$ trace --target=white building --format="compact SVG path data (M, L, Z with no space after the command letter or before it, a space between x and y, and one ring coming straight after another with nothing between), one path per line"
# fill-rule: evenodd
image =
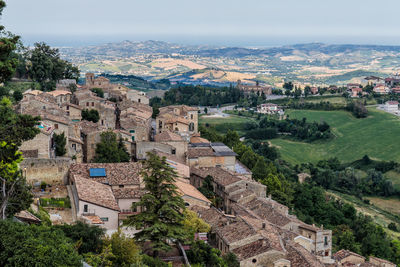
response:
M267 114L274 114L278 112L280 110L277 104L269 103L265 103L267 104L262 104L257 107L257 111L258 113Z
M388 112L397 113L399 111L398 107L399 103L398 101L387 101L384 106L384 110Z

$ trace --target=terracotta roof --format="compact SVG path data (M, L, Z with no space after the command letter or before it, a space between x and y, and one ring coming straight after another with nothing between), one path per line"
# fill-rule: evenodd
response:
M189 158L207 157L212 157L216 155L211 147L208 148L188 148L188 158L191 159Z
M99 182L111 185L139 185L141 181L140 173L142 169L142 164L139 162L127 162L125 163L80 163L72 164L69 171L70 175L79 175L85 178ZM91 178L89 172L91 168L104 168L106 173L106 177L95 178Z
M224 240L227 244L231 244L251 236L257 235L257 232L247 223L245 221L241 219L240 219L235 220L235 221L216 229L216 231Z
M55 91L46 92L46 93L51 95L55 97L62 95L70 95L71 93L70 91L60 90L53 90Z
M225 170L220 167L215 167L203 168L193 167L190 172L202 178L206 178L208 175L212 176L215 182L220 185L225 186L241 181L242 179L239 177L226 170Z
M393 105L397 105L400 103L397 101L388 101L384 104Z
M89 221L90 221L91 224L104 224L104 223L100 218L99 216L95 215L83 215L83 217Z
M324 265L320 262L319 262L317 258L300 245L294 242L288 242L286 246L286 249L288 253L287 255L287 259L291 262L291 267L324 267Z
M275 247L271 246L271 242L267 239L264 238L237 248L231 251L239 258L240 262L241 261L261 254L274 249L274 248Z
M251 201L247 203L243 204L243 206L253 212L260 218L270 222L276 225L281 227L286 225L291 222L291 219L286 216L282 214L277 210L269 203L258 198Z
M189 125L190 122L188 122L190 121L186 119L181 117L175 116L176 117L172 117L166 120L166 123L174 123L178 122L184 124Z
M388 264L394 266L395 266L397 265L393 263L384 259L375 257L374 256L370 256L369 259L371 262L371 259L377 261L381 263L385 263L386 265Z
M342 249L343 250L340 250L333 255L333 258L337 261L341 261L346 258L350 256L354 256L359 257L364 259L366 258L358 254L351 251Z
M21 221L25 221L31 223L41 223L41 220L31 213L29 211L23 210L14 215L14 217L15 217L21 220Z
M211 209L193 209L196 210L200 218L204 220L206 222L212 227L216 229L216 228L223 227L227 222L231 220L231 219L225 216L219 211L214 207L209 208Z
M180 179L176 179L175 184L178 188L179 191L184 195L186 195L197 199L208 203L211 203L211 201L206 198L203 194L192 185L188 183L184 182L183 183Z
M179 135L175 133L169 131L165 131L161 133L155 135L154 139L156 142L160 142L177 141L183 141L182 137Z
M117 188L112 190L116 199L139 199L144 195L144 191L140 189L134 188Z
M245 190L237 192L235 192L230 196L229 197L230 200L237 202L241 199L247 197L251 195L252 195L256 196L255 195L252 190L245 189Z
M377 267L377 266L369 262L363 262L365 263L361 263L358 267Z
M47 120L56 122L68 125L70 122L69 118L65 115L55 115L49 112L53 112L50 110L48 110L28 108L29 109L26 109L21 113L33 116L40 116L41 118L41 120ZM61 112L64 114L66 113L61 109L60 108L60 112Z
M23 95L29 94L37 96L38 95L42 94L43 92L44 91L36 90L28 90L24 92Z
M79 199L83 201L87 202L103 207L119 211L119 207L117 203L113 193L110 186L102 184L90 179L88 179L78 174L72 176L75 183Z
M199 136L192 136L190 139L190 143L210 143L210 141L206 139Z

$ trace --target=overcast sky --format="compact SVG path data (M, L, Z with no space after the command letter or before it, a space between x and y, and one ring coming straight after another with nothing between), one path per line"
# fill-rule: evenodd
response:
M6 0L7 6L0 21L9 30L22 36L26 42L41 40L69 44L73 43L117 41L126 39L133 40L149 39L182 42L220 44L218 43L252 45L270 45L274 42L288 42L293 43L308 42L355 43L400 44L400 0L228 0L110 0Z

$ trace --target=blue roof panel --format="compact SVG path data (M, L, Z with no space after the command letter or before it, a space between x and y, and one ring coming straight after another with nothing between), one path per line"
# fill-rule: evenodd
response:
M106 173L105 168L90 168L90 177L106 177Z

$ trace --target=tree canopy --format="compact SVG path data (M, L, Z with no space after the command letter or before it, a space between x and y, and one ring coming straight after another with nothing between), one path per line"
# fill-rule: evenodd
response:
M129 162L130 158L129 154L126 149L122 141L122 137L119 137L119 142L117 139L117 135L112 131L105 131L107 132L102 132L100 136L101 140L96 146L96 154L93 162L100 163L112 163L125 162Z
M141 201L133 204L133 208L141 207L141 213L128 217L127 224L141 231L134 235L137 241L141 242L150 241L156 257L159 251L168 251L170 248L168 241L183 241L187 235L184 230L183 223L184 217L183 213L185 209L184 201L177 192L177 188L174 183L177 175L173 168L168 165L165 157L161 158L152 153L148 153L148 158L144 163L143 170L141 173L145 186L145 190L147 193L142 196Z

